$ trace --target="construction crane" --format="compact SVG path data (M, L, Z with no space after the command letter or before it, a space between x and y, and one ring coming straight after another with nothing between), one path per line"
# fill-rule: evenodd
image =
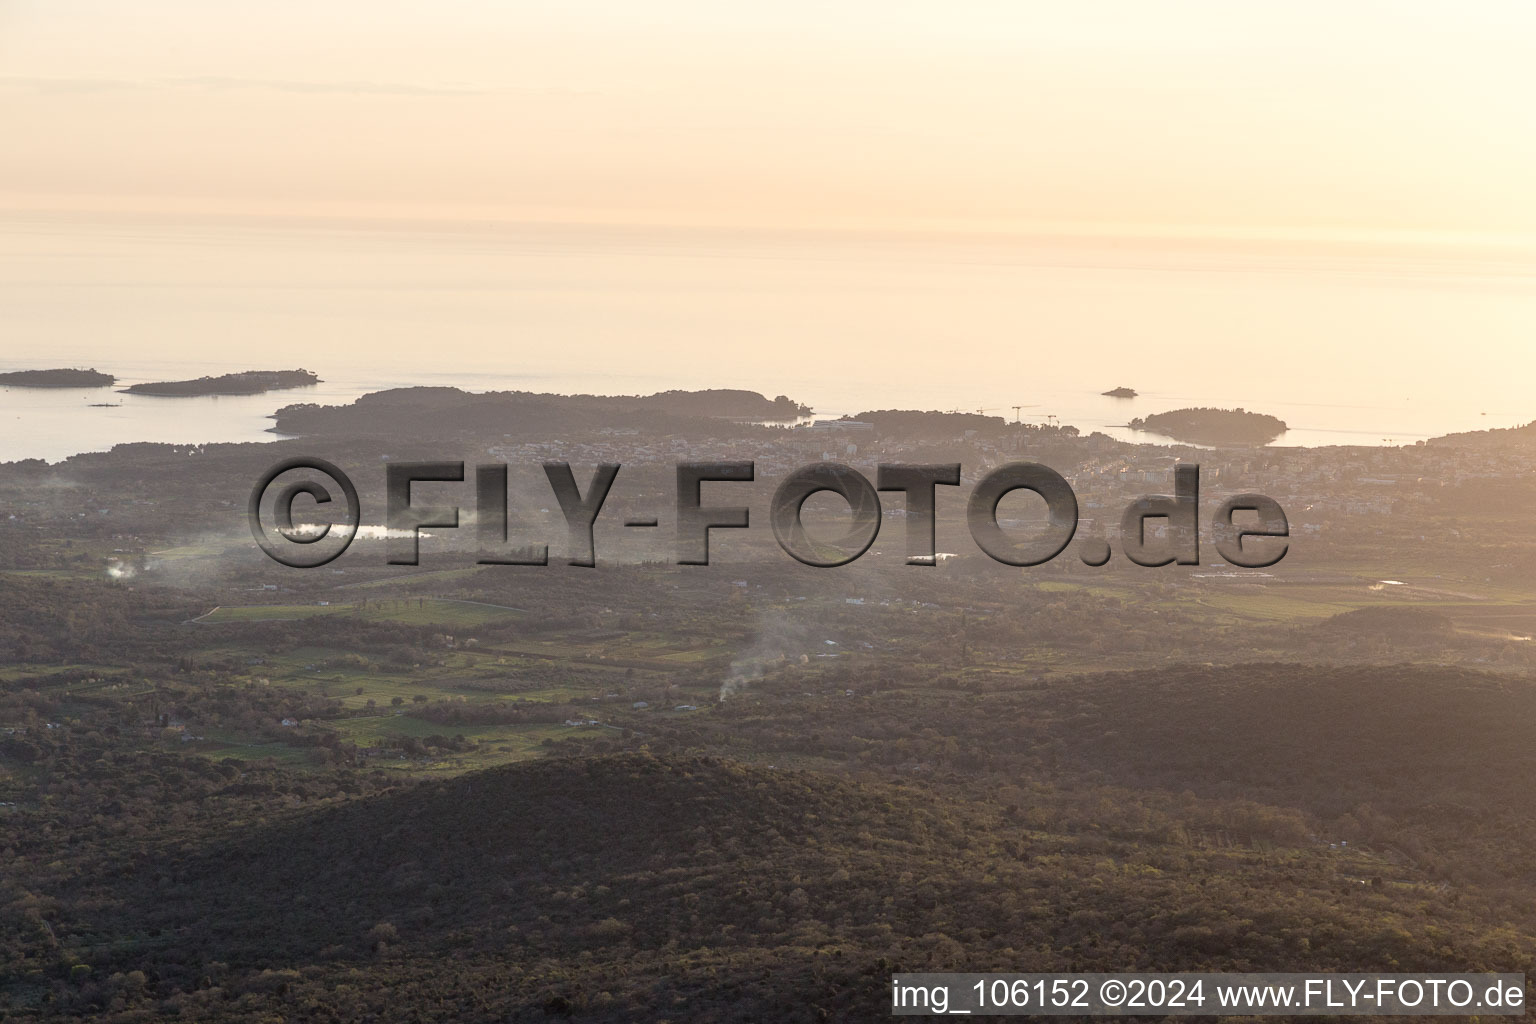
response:
M1039 404L1016 404L1011 407L1015 414L1015 423L1019 423L1022 421L1021 410L1027 408L1038 408ZM1035 415L1030 418L1037 418Z
M1037 408L1039 405L1023 404L1018 404L1006 407L977 407L973 412L978 415L986 415L995 411L1003 411L1009 407L1015 412L1015 422L1019 422L1021 410L1027 408ZM949 414L958 414L963 411L958 407L954 407L945 411Z

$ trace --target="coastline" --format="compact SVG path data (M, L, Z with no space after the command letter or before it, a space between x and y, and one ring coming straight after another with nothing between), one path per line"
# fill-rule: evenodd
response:
M561 394L646 394L699 387L697 380L636 376L599 378L595 375L499 374L472 371L413 374L400 370L347 373L347 368L323 367L323 384L260 394L166 396L117 392L126 385L200 373L216 375L228 369L217 364L114 366L120 377L114 404L98 406L88 399L106 390L47 389L0 387L0 420L11 428L0 436L0 463L40 457L50 462L128 442L188 444L274 441L284 436L273 429L276 410L291 404L345 405L366 394L403 387L453 387L472 392L516 390ZM1430 423L1407 429L1418 403L1359 405L1267 402L1260 396L1213 397L1148 390L1131 400L1103 397L1089 384L1074 389L1045 387L1024 395L991 381L959 393L954 386L888 388L878 379L855 391L838 381L771 379L760 381L733 379L726 383L768 394L791 393L815 408L813 419L834 419L883 408L974 410L979 403L1010 423L1016 417L1012 402L1031 397L1016 413L1024 423L1075 425L1085 437L1097 432L1128 443L1170 448L1191 442L1127 427L1130 419L1190 405L1240 404L1280 416L1291 426L1267 448L1393 447L1454 433L1522 426L1536 417L1524 412L1487 413L1473 407L1438 416ZM1222 447L1195 441L1194 447Z

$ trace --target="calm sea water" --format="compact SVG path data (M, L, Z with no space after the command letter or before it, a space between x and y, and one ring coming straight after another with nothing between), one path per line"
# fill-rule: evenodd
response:
M62 457L136 440L183 442L271 440L269 414L290 401L344 402L370 390L417 384L619 394L678 388L737 387L792 396L831 416L874 408L977 409L1148 440L1121 427L1129 417L1191 405L1239 406L1280 416L1292 426L1281 445L1405 443L1451 431L1517 425L1536 418L1536 256L1527 252L1456 247L955 239L554 227L397 228L38 217L8 219L0 230L1 369L95 366L129 383L258 368L309 367L326 381L315 388L244 397L168 399L74 390L0 389L0 460ZM1142 392L1129 402L1099 396L1119 384Z

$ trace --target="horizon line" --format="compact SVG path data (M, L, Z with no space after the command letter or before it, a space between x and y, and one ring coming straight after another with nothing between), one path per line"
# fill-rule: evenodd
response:
M1357 225L1278 225L1066 220L1021 220L984 222L951 218L914 218L904 223L887 220L801 221L704 218L615 212L607 215L582 210L519 210L503 207L476 208L457 206L253 202L233 203L200 199L167 202L118 196L0 193L0 217L24 219L193 222L386 230L408 229L489 232L517 229L624 230L706 234L743 233L780 236L1052 241L1063 243L1098 242L1157 242L1461 247L1536 252L1536 233L1475 231L1434 228L1386 228Z

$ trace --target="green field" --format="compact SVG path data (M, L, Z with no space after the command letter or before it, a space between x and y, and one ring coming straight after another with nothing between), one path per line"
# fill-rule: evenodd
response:
M343 607L307 604L303 605L273 605L221 606L194 621L201 624L212 625L241 622L284 621L338 613L347 610Z

